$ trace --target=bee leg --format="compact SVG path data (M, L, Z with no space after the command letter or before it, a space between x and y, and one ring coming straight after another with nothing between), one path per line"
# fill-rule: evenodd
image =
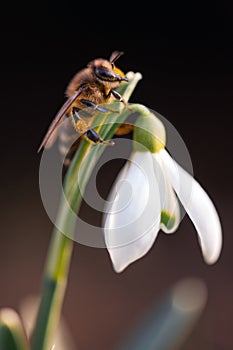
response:
M109 112L115 112L115 113L118 111L114 111L108 108L104 107L100 105L96 105L94 102L84 99L82 99L81 102L88 107L90 107L100 112L106 113Z
M115 90L111 90L110 92L118 101L122 102L125 106L126 107L128 108L128 104L121 95L120 93Z
M83 132L84 135L91 141L96 144L102 143L113 147L114 143L112 140L106 141L103 140L95 130L90 128L88 130L86 127L87 125L78 114L78 109L75 107L73 107L72 110L72 116L74 121L75 127L76 128L77 128L77 124L79 125L79 131ZM80 125L81 127L84 123L83 128L80 128ZM86 129L85 131L83 130Z
M91 129L89 129L85 132L85 136L91 141L96 144L102 143L107 145L112 146L114 145L114 142L112 140L106 141L103 140L95 130L90 128Z

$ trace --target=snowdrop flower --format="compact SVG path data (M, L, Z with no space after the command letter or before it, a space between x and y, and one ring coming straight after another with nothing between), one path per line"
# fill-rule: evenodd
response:
M166 233L171 233L177 230L180 222L180 215L179 200L196 228L204 260L209 264L216 262L221 252L222 242L221 224L216 210L210 198L197 181L179 165L177 164L165 149L166 138L164 126L154 114L150 113L145 116L140 116L134 130L134 149L129 160L118 175L109 194L108 204L105 210L104 226L105 242L116 272L121 272L130 264L145 255L153 245L160 229Z

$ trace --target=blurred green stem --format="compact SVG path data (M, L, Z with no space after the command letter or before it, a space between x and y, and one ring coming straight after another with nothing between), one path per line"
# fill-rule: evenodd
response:
M32 345L32 350L49 350L53 344L52 342L59 320L68 279L68 275L74 242L64 232L70 235L74 232L75 225L75 221L72 215L72 212L62 199L57 217L58 226L60 230L55 225L47 257L42 284L42 293L31 341ZM103 145L93 146L84 139L76 153L67 173L64 186L64 192L71 209L78 214L82 199L79 186L77 183L78 173L82 183L82 188L84 188L98 159L104 150ZM95 124L99 126L98 130L102 137L108 136L110 138L113 136L119 124L123 122L131 112L127 109L123 109L122 113L115 113L110 117L108 113L99 113L95 119ZM128 101L133 91L141 77L140 73L135 73L129 83L124 85L125 90L121 92L125 100ZM107 117L111 120L111 124L102 125ZM118 103L122 109L122 103Z
M145 315L140 318L140 321L134 328L128 336L117 348L117 350L179 350L195 326L206 305L207 299L207 288L205 284L201 279L195 278L184 278L174 284L167 294L163 298L159 304L151 305Z
M20 317L17 312L13 309L9 308L2 308L0 311L0 350L29 350L29 343L27 339L26 333Z

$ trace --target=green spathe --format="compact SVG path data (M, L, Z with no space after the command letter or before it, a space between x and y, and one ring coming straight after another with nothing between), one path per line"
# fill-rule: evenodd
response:
M151 113L148 109L149 113L146 115L140 115L137 120L135 125L133 137L134 141L134 150L140 152L144 152L149 151L152 153L156 153L165 147L166 141L166 133L165 128L162 122L157 118L155 114Z

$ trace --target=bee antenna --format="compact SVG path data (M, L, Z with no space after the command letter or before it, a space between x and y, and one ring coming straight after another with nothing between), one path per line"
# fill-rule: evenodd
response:
M118 58L124 54L124 52L122 51L114 51L111 55L110 59L110 63L113 64L114 64L114 63Z

